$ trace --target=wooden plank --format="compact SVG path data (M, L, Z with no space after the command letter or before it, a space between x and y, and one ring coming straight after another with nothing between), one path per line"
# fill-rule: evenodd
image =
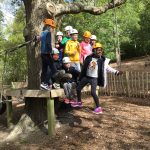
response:
M65 95L64 90L65 89L52 89L50 92L51 99L52 98L59 97L63 97Z
M51 137L55 136L55 119L54 104L54 99L52 99L48 98L47 101L47 111L48 125L48 135Z
M147 71L146 76L146 88L147 98L149 98L148 94L149 96L149 86L148 88L149 84L148 82L149 78L148 75L149 77L149 73Z
M42 90L35 90L21 89L16 89L12 90L14 89L8 89L10 90L5 90L4 93L4 95L8 96L17 97L37 97L41 98L50 97L50 91Z
M130 88L129 77L129 73L130 72L126 71L126 80L127 92L128 97L130 97Z
M7 118L7 126L10 127L12 127L10 126L14 124L12 122L13 118L13 112L12 101L6 101L6 104L7 108L6 106ZM11 97L9 96L8 95L7 100L11 100Z

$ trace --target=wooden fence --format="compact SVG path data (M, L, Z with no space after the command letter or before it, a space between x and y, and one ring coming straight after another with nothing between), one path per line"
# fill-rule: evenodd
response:
M124 96L131 97L146 98L150 98L150 72L144 72L130 71L126 71L123 75L120 76L116 76L112 74L108 74L108 83L106 89L100 88L100 93L101 95L116 96Z

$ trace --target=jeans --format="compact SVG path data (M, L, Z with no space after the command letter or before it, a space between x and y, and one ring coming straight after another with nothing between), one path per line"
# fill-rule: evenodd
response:
M76 83L74 82L71 83L67 82L68 83L64 83L63 86L65 92L66 98L73 100L77 99L76 98Z
M98 107L100 106L99 101L99 99L96 93L97 82L97 78L87 77L85 77L83 78L82 79L79 83L77 87L77 97L79 102L81 102L81 91L84 87L85 86L89 83L91 86L91 94L93 98L97 108Z
M51 78L56 72L57 70L53 63L52 57L48 54L41 54L42 64L42 71L41 78L41 82L45 82L44 83L49 85L49 82Z

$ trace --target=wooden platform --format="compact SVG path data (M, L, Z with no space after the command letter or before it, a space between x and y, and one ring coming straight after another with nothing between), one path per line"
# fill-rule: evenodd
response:
M48 133L50 137L54 136L55 134L55 114L54 105L54 101L56 97L63 97L65 96L64 89L60 88L61 89L53 89L49 91L47 90L33 90L27 89L27 84L23 82L13 82L12 84L12 88L8 87L2 90L1 89L1 94L5 96L9 101L6 101L7 107L7 121L8 127L12 122L12 118L13 114L12 107L12 98L10 97L14 97L21 98L19 97L30 98L35 98L35 97L40 100L40 98L45 98L46 101L47 99L47 111L48 129ZM83 92L87 92L91 90L91 86L87 86L81 91ZM97 91L98 93L99 89L97 86Z

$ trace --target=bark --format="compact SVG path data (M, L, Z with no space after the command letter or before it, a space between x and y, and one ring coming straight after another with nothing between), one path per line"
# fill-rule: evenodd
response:
M26 42L27 41L33 40L35 36L40 34L41 30L42 32L43 23L42 23L45 18L49 16L47 12L42 3L42 1L38 0L39 1L33 0L26 0L24 1L26 13L26 30L24 34ZM41 71L41 66L40 49L40 45L39 43L31 42L27 47L27 51L28 71L28 89L39 89L40 87L41 79L40 81ZM33 98L26 98L25 103L26 112L27 114L31 119L34 123L38 124L42 122L46 119L46 100L44 99L40 99L40 100Z
M111 2L107 3L103 6L99 7L96 7L92 5L87 5L83 2L75 3L61 4L57 4L56 6L56 4L52 2L48 2L46 5L47 10L49 14L55 16L59 16L65 14L76 14L81 12L85 12L95 15L100 15L104 13L110 9L113 9L115 5L115 7L117 7L125 3L127 1L125 0L112 0Z

